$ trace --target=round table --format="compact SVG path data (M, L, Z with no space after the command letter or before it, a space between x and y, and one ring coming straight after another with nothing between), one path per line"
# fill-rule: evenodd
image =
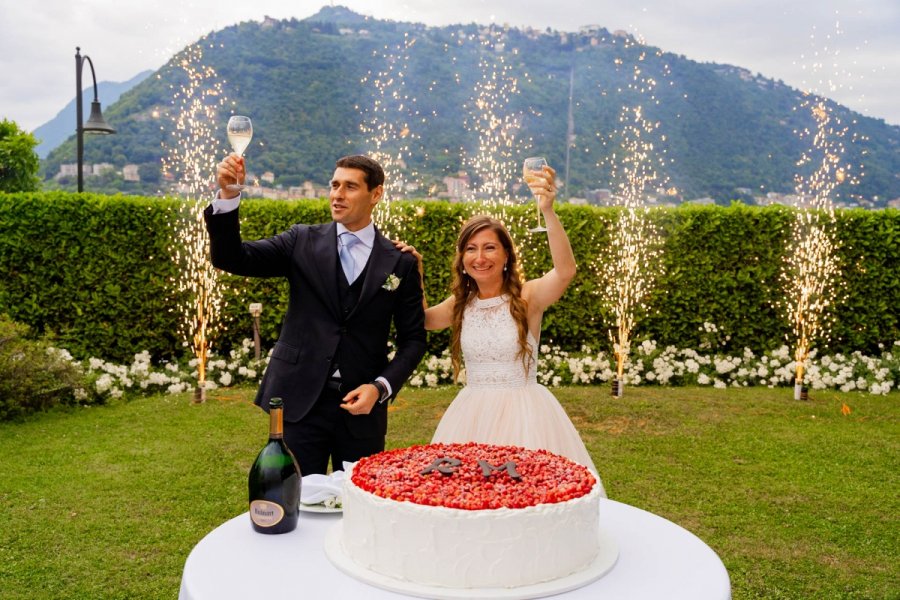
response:
M368 585L339 571L326 556L323 543L326 533L340 518L339 514L302 513L297 530L287 534L265 535L253 532L248 514L244 513L219 526L200 541L186 559L179 596L180 600L220 600L256 598L283 598L384 599L409 597ZM618 544L619 555L616 564L601 578L586 586L554 597L570 600L604 598L616 599L729 600L731 596L729 576L720 559L705 543L688 531L661 517L629 505L610 500L600 500L600 525Z

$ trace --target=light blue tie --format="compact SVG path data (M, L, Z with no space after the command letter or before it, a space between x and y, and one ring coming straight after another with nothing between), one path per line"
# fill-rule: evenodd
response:
M351 285L358 275L354 258L351 251L352 247L361 241L356 235L350 232L345 232L340 235L341 246L339 254L342 267L348 282Z

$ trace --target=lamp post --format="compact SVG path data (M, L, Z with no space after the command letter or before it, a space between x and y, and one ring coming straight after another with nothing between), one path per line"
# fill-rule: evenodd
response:
M83 136L84 132L103 134L114 134L116 130L104 121L98 97L97 83L93 63L87 55L83 56L80 53L80 47L76 47L76 111L77 115L76 122L77 152L77 192L83 192L83 161L84 157ZM91 106L91 113L86 124L83 124L82 85L82 70L85 61L90 65L93 82L94 96Z

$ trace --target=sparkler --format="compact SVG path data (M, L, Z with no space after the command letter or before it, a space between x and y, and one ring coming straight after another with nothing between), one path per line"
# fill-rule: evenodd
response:
M496 44L500 33L492 29L491 34L481 41L482 50L479 62L481 77L475 84L474 95L468 104L467 128L478 134L478 146L476 152L465 156L465 163L475 174L475 197L494 205L509 203L509 183L520 178L518 161L515 157L517 148L516 136L521 124L521 115L510 113L508 109L510 97L518 93L518 81L502 53L496 51Z
M647 120L643 107L639 105L634 107L622 106L619 117L619 129L609 137L618 147L607 160L614 193L613 200L623 207L614 223L610 243L602 252L594 266L603 283L600 294L603 306L615 316L615 326L609 333L616 364L616 377L613 382L612 393L619 398L623 395L625 365L629 356L633 333L640 313L647 311L646 301L653 288L661 263L661 238L649 219L644 202L648 192L665 187L669 180L662 172L665 162L665 151L655 148L654 140L660 123ZM629 89L657 102L653 95L656 81L643 73L640 64L647 56L642 52L633 68Z
M471 199L485 202L485 213L505 223L520 253L523 266L532 260L530 254L538 245L523 242L530 236L524 215L512 213L508 208L521 203L511 193L513 182L522 182L522 159L528 155L532 146L532 139L520 136L523 115L510 109L510 100L519 93L518 81L512 65L508 62L502 40L503 31L492 27L482 35L479 41L481 48L479 63L480 78L476 81L472 96L467 104L466 128L478 136L478 145L475 153L463 153L463 165L475 175ZM529 189L524 186L529 201L534 202Z
M841 267L836 252L838 245L833 195L839 185L859 183L852 168L844 159L845 149L843 141L848 130L823 97L808 91L797 110L810 113L815 127L794 131L801 139L809 141L809 146L797 162L797 173L795 177L795 192L799 199L780 275L784 296L780 303L783 312L791 326L789 341L793 341L795 366L795 399L805 399L804 375L812 347L818 339L829 340L841 278ZM823 51L813 53L812 73L818 73L826 64L837 65L836 55L831 61L821 58L831 52L827 45ZM833 92L838 86L836 78L827 78L827 88ZM840 33L840 26L836 23L836 33Z
M844 145L841 141L847 128L843 127L822 98L809 95L800 108L809 110L815 123L815 131L805 130L798 132L801 138L811 138L811 148L804 153L797 164L799 172L811 168L811 172L805 175L798 172L795 178L795 190L800 200L792 225L792 236L787 245L785 258L780 275L785 295L782 304L784 313L791 326L794 346L795 372L795 398L800 399L804 392L803 377L812 346L819 337L828 340L833 317L830 310L836 302L841 269L835 252L838 244L832 195L837 186L851 178L848 165L843 164Z
M361 81L364 88L372 90L372 105L364 109L357 107L361 112L360 130L365 137L365 144L371 156L381 164L385 172L385 193L373 216L376 225L388 238L399 237L404 228L403 215L391 208L394 201L404 199L418 176L415 170L410 170L407 161L412 154L411 145L420 139L410 122L422 118L416 108L416 98L409 95L406 89L405 75L409 64L409 54L416 41L405 32L403 43L392 47L385 46L382 51L376 50L373 55L384 63L384 68L376 73L370 71Z
M173 218L175 241L172 256L180 272L173 282L178 300L177 309L182 317L178 329L196 358L198 378L194 396L194 402L205 402L206 380L206 366L219 314L224 305L218 272L208 260L208 237L203 218L203 210L208 203L211 192L209 183L216 159L222 153L215 133L218 122L218 113L226 100L214 69L203 65L203 50L199 43L185 50L176 67L186 80L179 88L172 84L171 129L164 144L163 172L177 181L177 193L183 201L178 212Z

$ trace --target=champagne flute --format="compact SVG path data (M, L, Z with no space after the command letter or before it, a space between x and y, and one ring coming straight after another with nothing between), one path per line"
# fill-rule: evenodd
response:
M536 179L535 175L543 172L543 168L547 163L546 159L542 157L529 157L524 160L523 169L523 176L527 184L533 183ZM541 214L539 200L535 195L535 202L537 209L537 226L528 230L531 232L544 232L548 230L541 225Z
M253 132L252 124L250 118L245 116L231 116L227 124L227 134L228 140L234 152L242 157L244 152L250 143L252 138ZM234 184L230 184L225 187L231 190L244 190L246 186L237 182Z

